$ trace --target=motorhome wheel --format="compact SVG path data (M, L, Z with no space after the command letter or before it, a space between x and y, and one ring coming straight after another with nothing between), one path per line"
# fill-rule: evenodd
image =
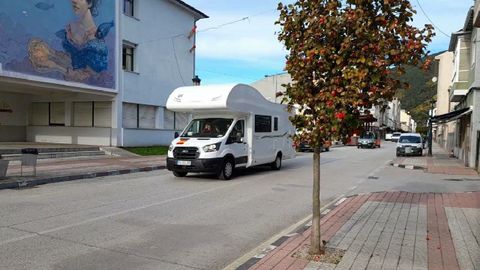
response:
M282 163L282 157L280 153L278 154L277 155L275 161L271 164L272 169L276 170L280 170Z
M226 159L224 162L218 175L218 178L222 180L229 180L232 178L234 169L234 165L231 159Z

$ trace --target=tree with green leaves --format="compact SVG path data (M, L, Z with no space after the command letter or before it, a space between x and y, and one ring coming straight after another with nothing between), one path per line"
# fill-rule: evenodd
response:
M280 14L277 23L282 27L277 37L285 46L289 53L286 58L286 69L294 81L286 86L285 99L291 109L296 108L297 114L291 118L298 131L296 137L296 141L307 141L314 147L313 164L313 221L310 253L315 254L324 253L320 232L320 148L325 141L334 138L344 138L354 128L361 110L369 108L393 97L398 87L405 87L394 73L404 73L404 65L420 65L422 57L427 55L426 47L434 34L432 25L426 25L422 30L412 26L412 17L415 12L408 0L298 0L294 3L286 5L280 3L278 7ZM430 65L428 60L423 66Z

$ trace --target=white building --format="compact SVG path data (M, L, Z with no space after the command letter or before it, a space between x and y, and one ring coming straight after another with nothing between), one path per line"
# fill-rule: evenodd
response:
M187 120L187 115L180 115L166 110L165 105L169 94L179 86L192 85L192 80L195 76L195 22L208 16L180 0L105 0L99 1L87 0L90 6L85 8L73 5L71 1L55 2L55 5L40 5L34 0L0 2L0 24L7 30L0 33L0 62L0 141L20 142L24 141L98 145L129 146L168 144L173 138L174 131L183 128Z
M415 132L416 127L416 123L412 118L410 114L403 109L402 108L400 115L400 122L402 131L407 132Z
M393 100L388 103L388 112L387 127L388 127L393 131L399 130L401 128L400 125L401 107L401 103L399 99L398 98L394 98Z
M262 79L252 83L251 86L255 88L268 100L272 102L280 103L283 97L277 97L278 93L283 93L287 90L281 85L287 84L292 82L290 75L287 73L279 73L281 74L267 75Z

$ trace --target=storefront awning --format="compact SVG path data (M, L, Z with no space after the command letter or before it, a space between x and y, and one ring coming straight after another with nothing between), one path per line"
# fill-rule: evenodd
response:
M450 112L445 114L439 115L433 117L432 120L433 123L444 123L456 120L460 118L465 115L470 114L472 111L472 107L468 107L466 108L465 108Z

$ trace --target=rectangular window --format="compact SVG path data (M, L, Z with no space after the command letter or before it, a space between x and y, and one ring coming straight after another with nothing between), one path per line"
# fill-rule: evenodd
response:
M137 121L138 117L137 104L125 103L123 103L123 127L128 128L137 128Z
M111 127L111 122L112 116L111 118L112 112L111 114L112 107L112 103L110 102L94 102L93 114L94 116L94 126L97 127Z
M255 132L271 132L272 130L272 123L271 116L257 115L255 115Z
M53 102L49 103L49 125L54 126L64 126L65 124L65 104L62 102Z
M189 114L187 113L182 113L176 112L175 115L175 130L183 130L187 125L189 121Z
M134 17L135 13L134 12L134 0L124 0L124 7L123 5L124 10L123 11L125 15L129 16Z
M133 72L135 69L135 53L136 45L130 44L123 44L122 57L122 64L123 70Z
M92 127L93 125L93 108L92 110L93 103L91 102L74 102L73 105L73 122L74 126L81 127Z
M166 109L164 109L164 129L173 130L175 129L175 113Z
M138 127L141 128L150 129L154 129L155 127L155 121L156 117L155 116L156 112L156 108L155 106L143 105L138 105L138 113L139 117L138 122Z
M45 126L49 125L49 103L45 102L44 103L34 102L31 106L30 125L37 126Z
M278 117L274 117L274 131L278 131Z
M156 106L135 104L129 103L123 103L123 128L133 128L152 129L156 129L156 116L157 108Z
M65 126L65 104L62 102L32 102L30 121L31 119L31 125L52 126Z

